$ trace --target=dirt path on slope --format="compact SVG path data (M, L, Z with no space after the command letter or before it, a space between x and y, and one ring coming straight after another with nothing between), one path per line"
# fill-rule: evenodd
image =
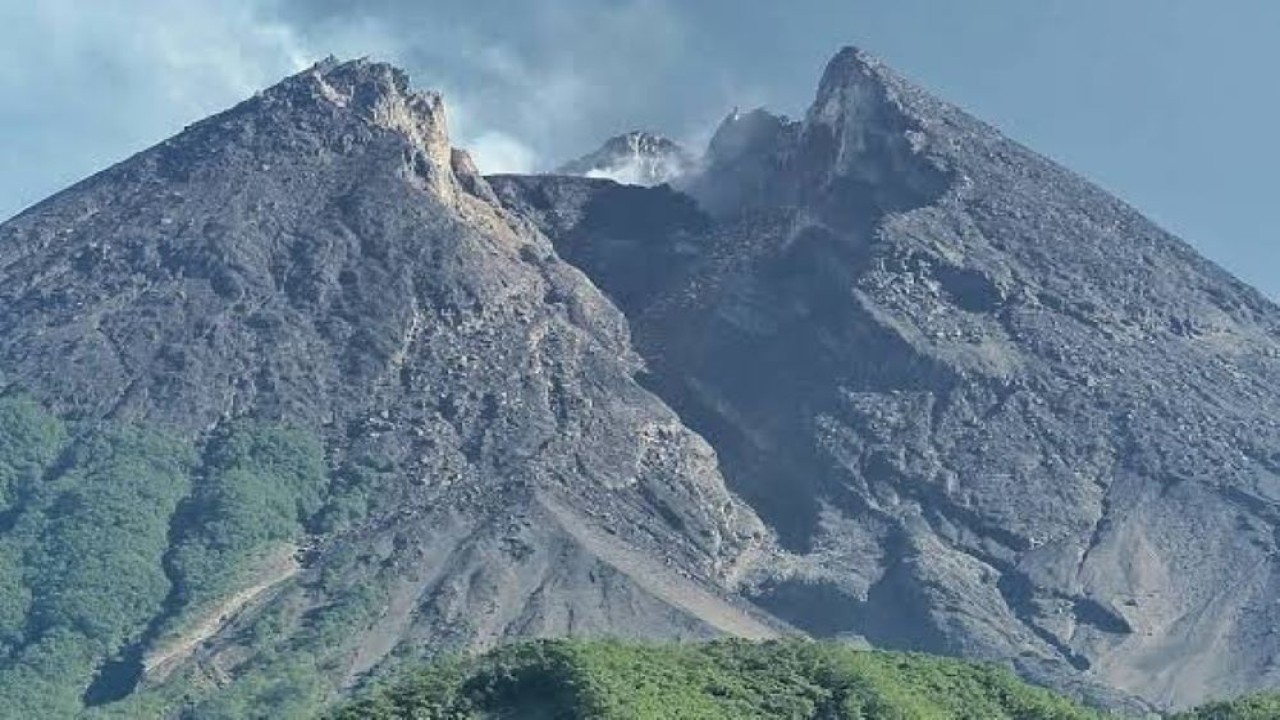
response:
M662 601L695 617L725 634L755 640L781 637L785 632L781 626L774 626L743 608L729 602L672 569L629 546L613 536L595 527L587 518L547 495L540 495L539 499L565 531L591 553L623 573L640 588Z
M297 546L285 545L268 555L250 585L230 596L214 607L179 636L163 647L156 648L147 653L143 661L143 676L146 682L156 682L164 680L174 669L191 656L200 645L214 636L243 610L270 590L296 575L302 569L296 558Z

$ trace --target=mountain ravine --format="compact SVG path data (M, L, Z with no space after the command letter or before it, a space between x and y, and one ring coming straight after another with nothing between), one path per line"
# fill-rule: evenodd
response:
M90 637L51 692L29 697L31 712L218 717L300 712L413 660L537 635L668 639L805 634L1007 663L1031 679L1115 707L1178 707L1276 684L1280 610L1280 309L1111 196L922 91L859 51L843 50L828 64L813 105L800 121L756 111L729 115L702 156L654 188L565 175L484 177L449 140L440 96L410 90L405 73L380 63L325 61L0 224L0 371L14 440L0 447L0 595L28 598L0 608L0 678L40 677L67 632ZM60 551L57 518L85 506L94 478L146 478L142 518L99 528L139 572L107 633L82 615L41 612L62 591L33 568ZM104 462L99 438L153 432ZM159 549L134 550L141 533Z

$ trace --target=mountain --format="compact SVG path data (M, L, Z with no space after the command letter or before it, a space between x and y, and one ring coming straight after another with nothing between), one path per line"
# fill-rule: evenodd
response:
M642 131L633 131L609 139L598 149L560 167L556 170L557 174L610 179L623 184L650 186L670 182L688 173L694 167L694 158L677 143L665 137Z
M85 701L108 701L141 689L163 698L189 696L191 686L225 691L196 714L216 716L218 703L259 702L272 693L304 705L391 661L530 635L609 634L649 637L772 636L785 626L724 590L767 536L756 516L726 491L711 448L633 378L641 368L623 315L528 222L502 208L463 152L450 149L440 97L410 91L404 73L378 63L327 61L42 203L0 226L0 363L5 387L80 428L109 426L159 428L200 457L195 470L159 479L175 496L153 511L173 541L136 564L149 583L128 594L132 617L75 667L102 667L113 655L136 660ZM281 532L262 533L246 494L274 489L276 475L303 477L309 490ZM217 598L187 602L189 545L211 548L206 563L235 563ZM31 610L10 657L45 652L43 638L82 623L45 621ZM73 499L65 493L38 507L17 500L12 515L51 514ZM90 679L70 671L57 692L78 696ZM5 579L40 598L57 592L25 587L21 564ZM57 715L67 706L43 707L43 692L26 717ZM126 527L96 544L133 542ZM158 583L179 593L142 592ZM248 420L266 429L242 434Z
M1007 663L1032 680L1113 707L1181 707L1274 684L1280 449L1280 309L1114 198L904 80L864 53L845 49L826 68L814 104L800 121L756 111L728 115L704 154L653 186L588 177L618 167L610 158L682 157L663 141L633 136L570 175L484 177L449 140L441 97L411 90L405 73L380 63L325 61L0 224L0 696L18 717L296 717L407 664L529 637L590 636L682 640L800 634Z
M816 637L861 636L882 647L1012 660L1028 676L1069 688L1079 681L1104 685L1157 705L1178 706L1276 683L1278 565L1276 523L1280 515L1280 309L1105 192L914 86L866 54L849 48L828 64L813 105L799 122L758 112L730 116L717 133L699 172L676 183L681 190L626 188L574 178L493 178L490 183L509 206L536 220L568 261L585 270L624 310L647 368L643 381L714 447L730 489L749 503L777 536L782 550L742 578L745 596Z

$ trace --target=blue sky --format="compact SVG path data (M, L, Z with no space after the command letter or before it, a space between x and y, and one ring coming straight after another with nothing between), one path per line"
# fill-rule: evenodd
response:
M637 128L657 130L697 145L728 109L761 105L793 115L804 111L825 60L840 46L853 43L872 51L926 87L1006 131L1010 135L1100 183L1271 296L1280 297L1280 245L1269 214L1280 205L1280 134L1273 130L1280 112L1280 3L1270 0L792 0L786 3L749 0L541 0L532 3L507 0L98 0L0 0L0 218L180 130L319 57L371 55L408 67L417 85L445 91L456 143L473 148L485 170L521 170L549 166L594 147L609 134Z

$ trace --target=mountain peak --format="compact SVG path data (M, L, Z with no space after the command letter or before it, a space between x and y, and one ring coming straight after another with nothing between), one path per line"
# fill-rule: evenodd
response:
M432 91L412 91L407 72L388 64L361 59L340 64L327 71L317 71L313 77L331 101L341 106L348 106L377 126L401 133L426 155L433 167L450 168L451 149L443 100L439 93Z
M877 56L859 47L850 45L840 48L828 63L824 72L824 76L836 72L858 71L868 74L878 74L887 71L887 66Z
M623 184L652 186L671 181L687 172L694 164L692 156L679 144L665 136L645 131L636 130L612 137L598 149L556 169L556 174L577 175L611 179Z
M443 98L437 91L413 90L408 72L391 64L363 58L344 60L329 56L261 93L258 98L267 105L295 111L318 112L323 118L334 112L354 116L359 122L398 134L413 148L412 171L432 193L441 198L453 198L455 189L452 179L452 153Z
M846 46L836 53L827 63L819 83L817 96L819 100L827 94L835 91L842 87L855 86L878 89L881 93L891 96L912 85L874 54L853 46Z
M762 108L759 108L744 112L736 107L719 125L708 145L708 161L713 162L730 160L749 153L759 152L762 148L773 145L777 136L785 130L790 121L785 117L773 114Z

